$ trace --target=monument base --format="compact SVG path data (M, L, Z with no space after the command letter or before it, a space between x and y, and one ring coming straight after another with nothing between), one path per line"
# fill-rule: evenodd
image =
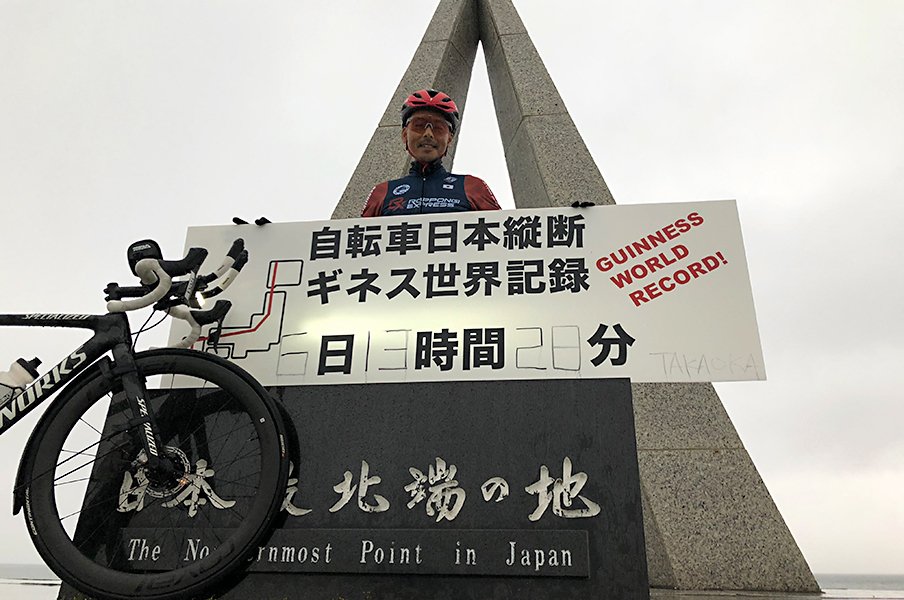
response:
M642 511L630 381L621 379L458 382L287 387L274 389L287 418L293 464L278 528L250 559L246 573L220 592L222 599L331 600L342 598L409 600L428 598L486 599L575 598L646 600L649 594ZM170 526L164 541L147 519L141 529L124 529L118 536L161 545L160 554L182 562L216 546L216 530L200 534L191 529L195 518L215 523L223 509L210 502L199 504L194 517L177 508L163 516L184 522L184 536ZM172 566L163 559L143 565L150 570ZM60 598L81 597L64 587ZM189 412L192 402L179 403Z
M222 598L325 599L339 598L410 599L435 598L649 598L630 383L626 380L459 382L274 388L297 433L298 488L290 503L307 514L287 517L249 568L249 574ZM342 505L343 471L353 486L369 480L362 498L360 486L349 501ZM311 563L316 549L320 561Z

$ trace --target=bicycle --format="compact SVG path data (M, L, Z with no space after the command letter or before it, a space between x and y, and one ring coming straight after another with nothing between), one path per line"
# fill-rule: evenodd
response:
M193 247L181 261L164 261L157 243L147 239L130 245L127 256L132 272L142 280L138 287L106 286L107 314L0 314L0 326L91 328L93 336L56 366L0 406L0 435L50 396L59 393L34 428L22 454L14 488L14 515L23 510L30 536L41 557L63 581L85 594L100 598L187 599L206 593L240 572L279 514L287 483L286 435L279 407L256 380L244 370L215 355L188 349L198 338L203 326L211 325L207 343L214 345L230 302L219 299L211 310L197 310L196 297L212 298L228 287L248 259L241 240L236 240L220 267L208 275L197 275L208 251ZM176 347L136 352L126 312L151 305L191 324L192 332Z

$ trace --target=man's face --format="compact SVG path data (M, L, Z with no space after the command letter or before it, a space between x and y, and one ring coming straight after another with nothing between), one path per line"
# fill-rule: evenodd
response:
M452 139L453 135L449 129L448 123L443 116L434 111L424 110L415 112L409 119L407 124L402 131L402 138L412 156L417 160L424 163L428 163L444 156Z

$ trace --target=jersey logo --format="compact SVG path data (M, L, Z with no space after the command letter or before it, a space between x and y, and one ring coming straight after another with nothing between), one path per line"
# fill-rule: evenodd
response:
M410 189L410 185L408 184L402 184L393 189L392 193L395 195L401 195L405 193Z
M457 179L457 178L453 176L449 176L445 178L444 181L451 184L452 183L454 183Z
M390 201L387 210L394 211L402 209L404 204L405 200L404 198L395 198Z

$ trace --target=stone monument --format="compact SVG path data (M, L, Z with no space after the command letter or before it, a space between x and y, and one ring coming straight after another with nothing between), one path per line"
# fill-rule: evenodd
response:
M649 579L652 587L698 590L770 590L794 592L819 592L818 584L752 462L712 385L707 383L671 384L632 384ZM412 90L431 87L450 93L463 112L478 42L483 45L497 118L515 201L518 208L569 206L575 199L609 205L615 201L583 141L511 0L441 0L419 47L398 86L332 216L336 218L357 217L370 189L377 183L406 173L409 159L399 139L399 109L405 96ZM455 148L453 144L445 164L451 170Z

